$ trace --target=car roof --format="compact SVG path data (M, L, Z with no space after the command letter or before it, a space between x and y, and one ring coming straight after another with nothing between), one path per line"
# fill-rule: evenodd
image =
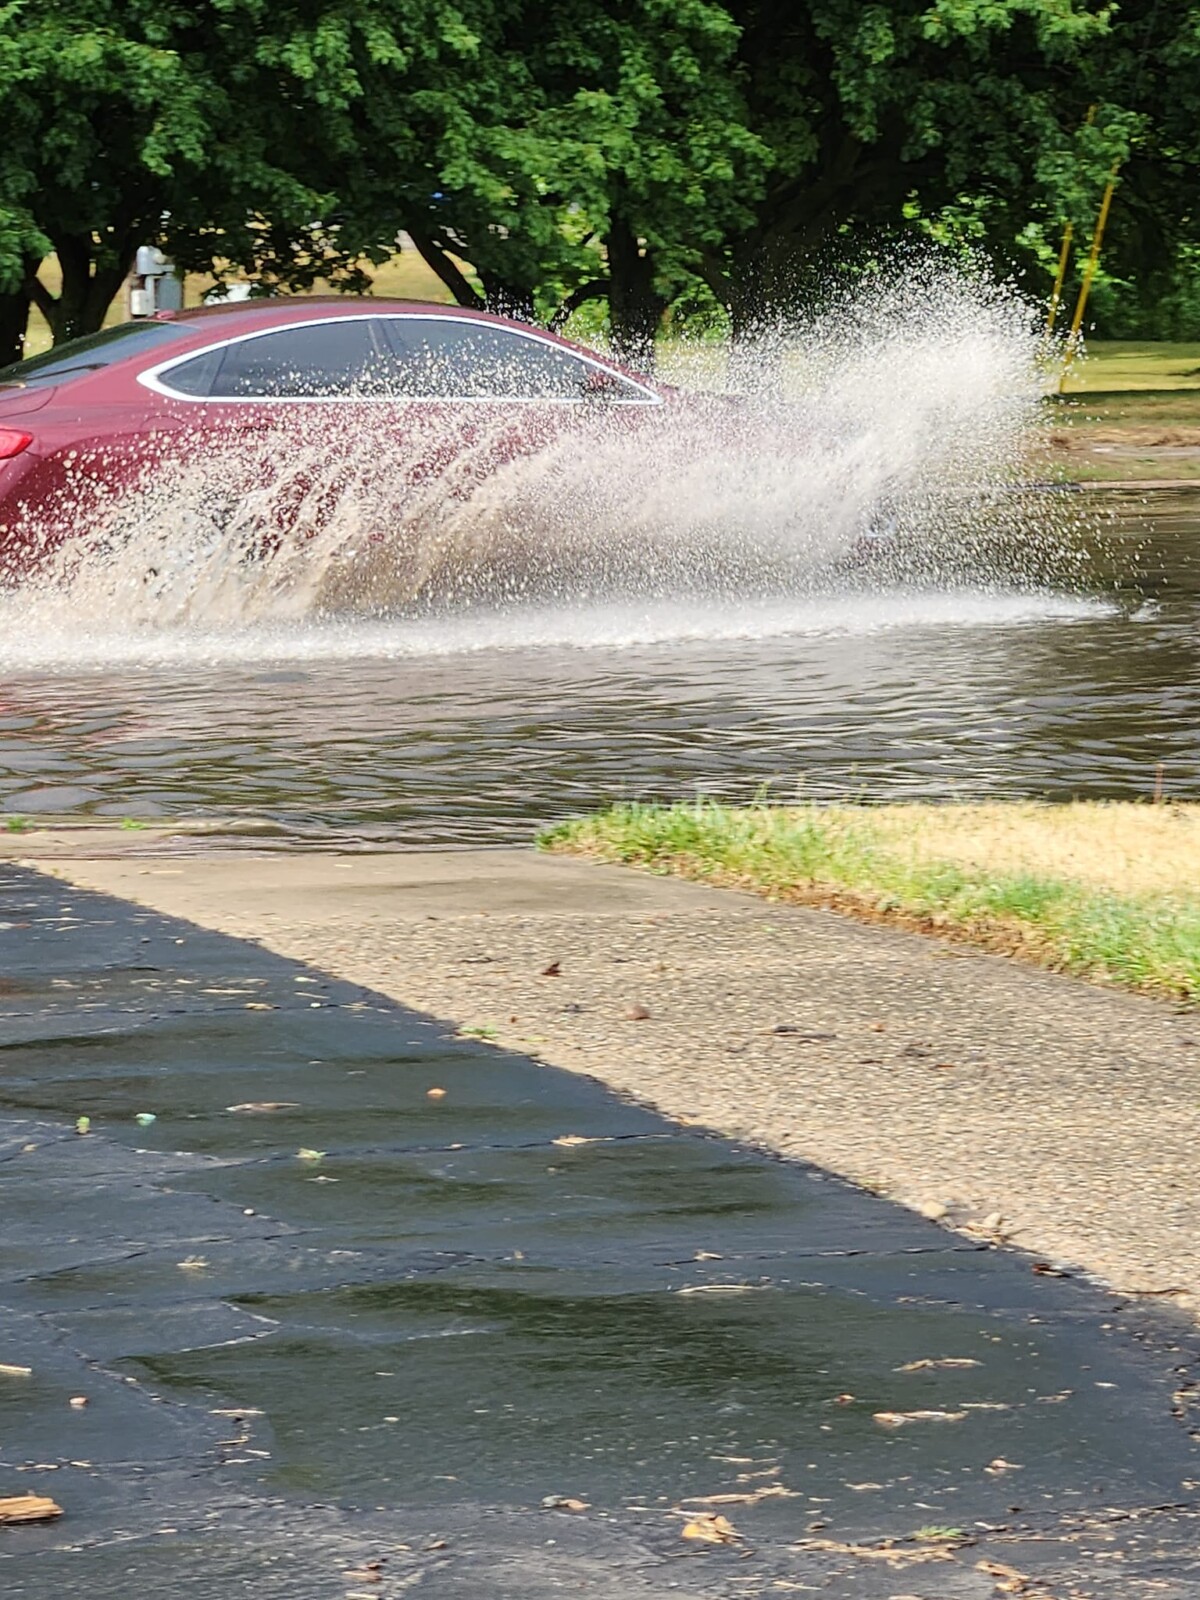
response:
M453 318L515 329L567 350L660 394L668 387L608 357L582 347L546 328L479 309L444 303L333 294L280 296L155 313L153 320L181 325L189 337L189 348L253 331L340 316L414 315Z
M184 324L190 332L221 335L261 327L276 326L294 321L321 320L334 316L348 316L413 314L464 318L509 326L526 326L481 310L442 303L338 295L306 296L275 296L229 304L219 303L177 311L157 312L153 320Z

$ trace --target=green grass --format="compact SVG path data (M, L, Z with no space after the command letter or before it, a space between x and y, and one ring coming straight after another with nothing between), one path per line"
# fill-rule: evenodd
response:
M1048 397L1047 403L1053 415L1079 423L1121 428L1125 427L1156 428L1200 428L1200 388L1159 390L1101 391Z
M755 891L770 898L831 905L858 915L959 938L1083 977L1190 1000L1200 998L1200 898L1187 894L1130 894L1030 871L1000 871L922 856L872 820L872 807L733 808L702 801L668 806L622 803L594 816L558 824L541 835L539 847Z
M1078 482L1164 480L1200 481L1200 378L1188 385L1180 378L1180 386L1072 389L1065 395L1049 395L1045 404L1053 441L1053 459L1065 476ZM1176 352L1169 360L1164 354L1156 371L1138 369L1166 384L1172 373L1188 373L1193 351L1200 355L1200 346L1164 346L1162 350ZM1121 371L1114 367L1093 375L1097 382L1120 383Z
M1200 389L1200 342L1134 342L1093 340L1087 343L1085 356L1071 365L1066 382L1067 393L1103 393L1117 391Z

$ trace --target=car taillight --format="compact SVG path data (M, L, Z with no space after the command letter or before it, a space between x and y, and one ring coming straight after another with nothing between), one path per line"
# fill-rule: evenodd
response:
M33 436L25 431L7 428L0 426L0 461L15 457L25 451L33 441Z

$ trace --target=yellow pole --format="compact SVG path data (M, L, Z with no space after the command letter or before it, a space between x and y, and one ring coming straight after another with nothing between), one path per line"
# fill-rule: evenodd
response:
M1053 331L1061 299L1069 258L1073 235L1073 223L1069 221L1065 225L1056 277L1049 306L1046 334L1048 340Z
M1093 280L1097 269L1102 241L1117 180L1119 163L1114 163L1105 188L1088 258L1083 273L1078 297L1070 328L1065 362L1059 385L1059 393L1065 392L1065 382L1078 345L1078 338Z

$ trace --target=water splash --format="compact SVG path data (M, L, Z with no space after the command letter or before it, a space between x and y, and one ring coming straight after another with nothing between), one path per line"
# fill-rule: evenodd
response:
M780 603L920 575L987 585L1035 577L1047 550L1062 545L1042 504L1032 518L1010 491L1023 475L1039 390L1027 307L1011 293L928 268L849 294L817 321L772 331L739 364L771 379L750 395L684 394L658 407L387 404L294 408L276 435L164 439L135 487L114 497L84 462L59 497L55 535L72 530L18 593L0 596L0 634L108 652L115 639L160 650L166 635L265 642L298 626L330 633L366 621L402 616L510 617L531 605L571 615L585 638L589 614L630 602L654 606L658 629L675 604L684 636L690 601L717 620L723 604ZM863 569L856 564L862 537L886 527L896 538ZM706 353L677 352L671 377L702 374Z

